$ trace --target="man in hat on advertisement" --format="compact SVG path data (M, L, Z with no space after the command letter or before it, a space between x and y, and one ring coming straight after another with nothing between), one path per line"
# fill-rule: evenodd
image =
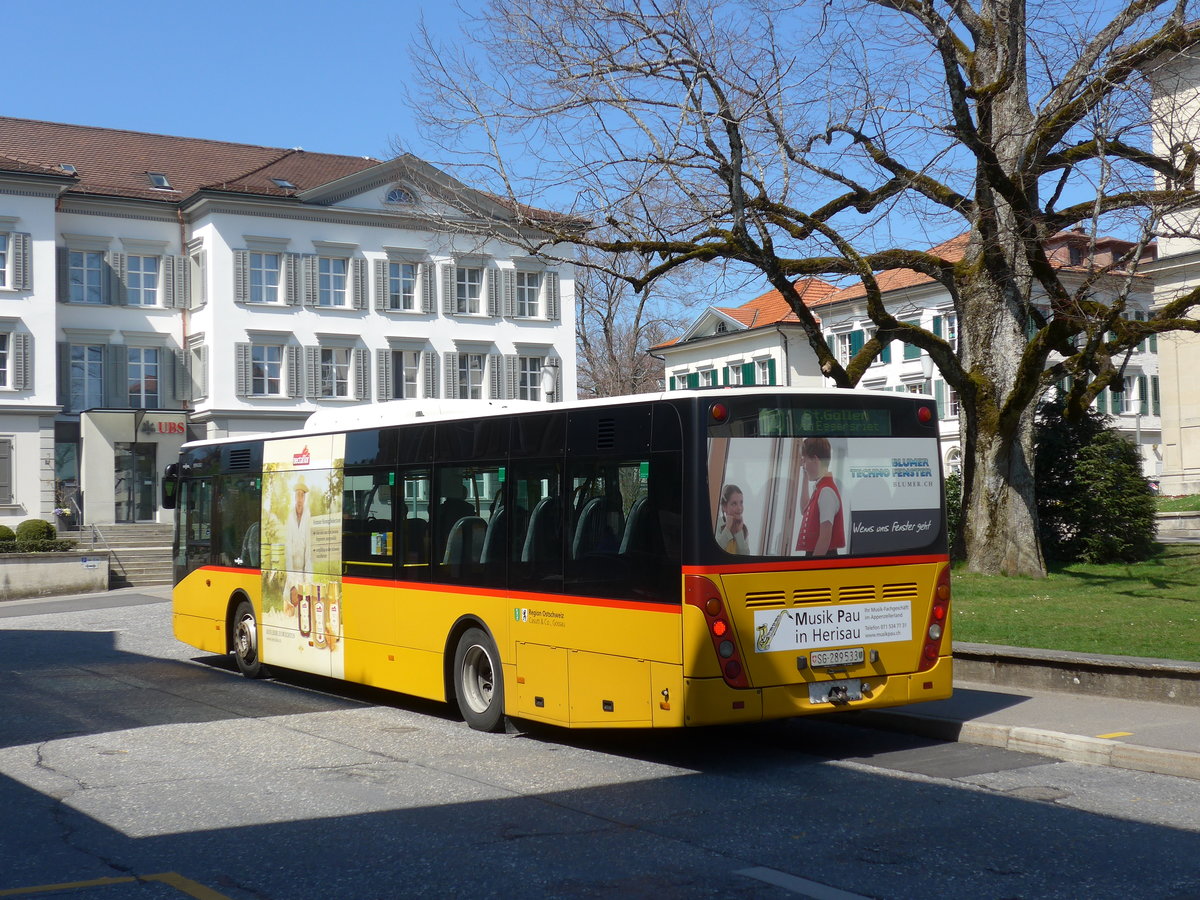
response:
M308 486L302 474L293 486L295 502L293 508L287 517L286 538L286 563L288 571L308 573L313 572L312 539L312 525Z

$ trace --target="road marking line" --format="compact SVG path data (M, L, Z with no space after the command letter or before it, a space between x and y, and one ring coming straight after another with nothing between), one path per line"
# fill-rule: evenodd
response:
M13 897L58 891L136 883L156 882L165 884L197 900L231 900L227 896L174 872L169 872L144 876L112 877L83 881L42 885L0 890L0 897Z
M1114 732L1095 736L1098 738L1103 739L1112 739L1120 737L1130 736L1134 733L1128 732Z
M830 886L766 867L753 867L736 871L735 874L754 879L782 888L796 894L818 900L871 900L864 896L841 890Z

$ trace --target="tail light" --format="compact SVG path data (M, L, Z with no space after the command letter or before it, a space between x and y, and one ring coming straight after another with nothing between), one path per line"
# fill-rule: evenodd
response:
M737 688L748 688L749 684L738 650L736 638L726 611L723 598L717 586L708 578L697 575L688 575L685 579L685 602L699 609L704 615L708 630L724 679L729 686Z
M943 568L936 585L929 619L925 633L922 652L917 671L923 671L933 667L941 653L942 640L948 628L950 595L950 569L948 565Z

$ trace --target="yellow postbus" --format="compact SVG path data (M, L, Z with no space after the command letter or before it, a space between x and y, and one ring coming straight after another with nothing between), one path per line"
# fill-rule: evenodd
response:
M271 667L304 671L452 703L474 729L498 730L507 716L570 727L671 727L760 720L946 698L951 692L947 536L935 408L929 397L865 391L733 387L561 404L405 401L313 416L302 431L189 443L164 477L164 503L177 508L173 618L177 638L203 651L232 655L242 673L255 678Z

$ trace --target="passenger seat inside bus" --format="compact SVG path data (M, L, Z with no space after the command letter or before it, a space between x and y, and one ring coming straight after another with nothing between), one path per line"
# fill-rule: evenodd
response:
M452 526L442 561L442 565L460 565L466 563L478 563L482 552L487 523L480 516L463 516Z

